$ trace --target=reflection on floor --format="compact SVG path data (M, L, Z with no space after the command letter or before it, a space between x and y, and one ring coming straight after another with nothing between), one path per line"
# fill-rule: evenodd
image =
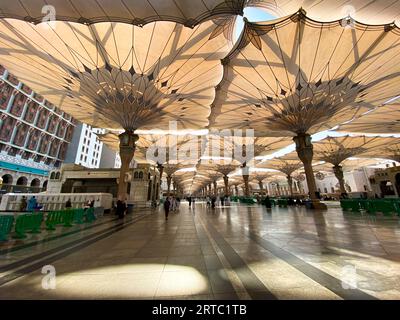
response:
M308 211L304 208L275 208L269 211L258 205L248 206L234 204L230 207L207 209L204 203L197 203L194 209L183 202L178 213L171 213L169 220L165 221L162 211L134 213L122 222L111 217L105 217L95 226L46 241L36 240L26 247L16 244L12 251L4 243L0 248L0 299L400 299L400 227L398 218L374 217L343 213L340 208L330 207L326 213ZM43 266L54 266L55 278L51 274L52 268Z

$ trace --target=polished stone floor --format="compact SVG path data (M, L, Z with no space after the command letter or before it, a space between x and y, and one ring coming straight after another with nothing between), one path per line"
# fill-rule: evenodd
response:
M249 206L234 204L229 207L218 207L214 210L207 209L204 203L197 202L193 210L183 201L179 212L170 214L170 219L166 222L162 211L138 211L121 221L106 215L91 226L78 226L51 234L46 232L23 241L12 241L0 245L0 299L400 299L400 226L398 217L373 217L359 214L345 213L337 206L330 206L327 212L313 212L301 207L287 208L273 208L271 212L258 205ZM55 277L45 272L54 267Z

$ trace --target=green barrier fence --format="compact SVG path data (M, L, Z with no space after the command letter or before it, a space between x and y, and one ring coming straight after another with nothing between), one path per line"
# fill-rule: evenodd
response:
M94 208L88 208L87 210L86 208L85 215L85 221L88 222L92 222L92 221L96 220L96 218L94 212Z
M41 233L40 229L43 218L43 214L41 213L33 213L31 214L23 214L18 216L15 223L15 233L14 238L19 239L23 239L27 237L26 232L33 233Z
M61 224L63 223L63 219L62 214L63 216L63 211L52 211L47 214L46 222L45 222L47 231L48 230L55 230L57 225Z
M78 224L80 224L84 223L84 209L75 209L74 212L74 222Z
M14 216L12 215L0 215L0 241L6 241L8 240L8 236L11 231L13 224L14 220Z
M400 215L400 199L344 199L340 200L342 211L360 212L363 210L370 214L376 215L379 212L386 216L391 216L395 213Z
M288 205L288 200L286 199L278 199L277 202L279 207L287 207Z
M18 239L23 239L27 237L27 233L40 233L43 220L43 212L37 212L33 213L19 214L15 220L14 215L0 215L0 241L7 241L14 224L14 233L13 238ZM96 217L94 208L89 208L87 209L70 209L59 211L48 212L45 222L46 230L50 231L55 230L57 225L62 225L65 227L71 227L73 223L80 224L96 220Z

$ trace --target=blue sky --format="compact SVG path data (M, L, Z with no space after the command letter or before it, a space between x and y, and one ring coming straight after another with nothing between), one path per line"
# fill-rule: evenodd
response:
M244 9L244 17L245 17L249 20L247 21L255 22L273 20L277 18L272 15L260 9L256 8L249 7ZM243 19L244 18L239 16L238 18L237 16L236 26L237 26L236 30L235 39L239 37L244 25Z

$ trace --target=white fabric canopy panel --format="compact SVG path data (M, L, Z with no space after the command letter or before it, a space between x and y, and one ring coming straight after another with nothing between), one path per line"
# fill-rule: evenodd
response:
M391 137L369 136L353 136L347 135L340 137L328 137L313 144L314 156L314 160L326 161L333 165L340 165L345 160L352 157L357 157L365 153L372 152L379 154L379 150L385 148L398 142L398 138Z
M15 19L0 19L0 58L4 66L13 74L52 103L81 121L95 127L132 130L143 129L167 129L169 121L177 121L177 129L198 129L207 126L210 106L215 96L215 87L222 79L223 68L220 61L232 47L232 41L222 29L220 24L210 21L198 25L192 29L172 22L158 22L147 24L142 28L128 24L104 22L91 25L64 22L44 23L37 25Z
M339 165L341 166L343 171L346 172L351 172L358 169L365 167L369 167L378 165L386 163L385 160L377 158L349 158L345 160ZM316 165L314 168L317 171L332 174L333 170L333 166L331 163L325 162L326 163Z
M396 103L397 104L389 104L378 107L372 111L355 119L350 122L340 126L336 131L350 132L361 133L384 134L400 134L400 104Z
M149 22L162 21L170 21L180 23L192 27L201 22L207 19L215 17L222 17L233 15L242 14L245 0L71 0L67 1L63 0L20 0L16 1L4 0L0 0L0 18L13 18L28 21L36 24L40 23L45 19L49 19L53 18L60 21L66 21L90 24L101 22L122 22L142 26Z
M136 149L134 159L140 159L153 164L163 164L167 163L172 164L178 164L186 166L192 165L196 165L202 152L200 143L195 136L189 135L178 136L176 135L159 135L141 134L138 141L136 143ZM99 140L107 145L114 151L119 152L119 147L120 141L117 133L113 132L108 132L104 134L98 134Z
M309 17L319 21L329 22L335 20L337 20L349 15L358 21L367 24L382 24L391 23L394 21L398 22L400 17L400 2L391 0L374 0L370 1L362 0L320 0L316 1L306 0L249 0L247 6L262 8L277 17L282 17L292 14L297 11L300 7L307 11Z
M400 142L398 142L391 144L387 145L383 145L378 149L371 150L361 155L360 157L371 158L376 158L394 160L392 161L400 162Z
M382 104L398 94L398 77L400 73L400 56L397 51L400 40L400 30L394 26L371 26L357 23L351 28L343 27L339 21L328 23L316 22L306 17L302 10L294 15L265 23L246 23L239 42L235 48L223 62L225 70L223 80L217 88L217 95L212 107L209 126L220 129L245 128L253 128L257 135L292 136L305 133L311 134L334 127L352 119Z
M294 152L292 154L288 156L284 156L280 158L275 158L262 162L257 165L257 168L263 168L277 170L285 174L286 175L291 175L296 171L302 168L303 164Z

